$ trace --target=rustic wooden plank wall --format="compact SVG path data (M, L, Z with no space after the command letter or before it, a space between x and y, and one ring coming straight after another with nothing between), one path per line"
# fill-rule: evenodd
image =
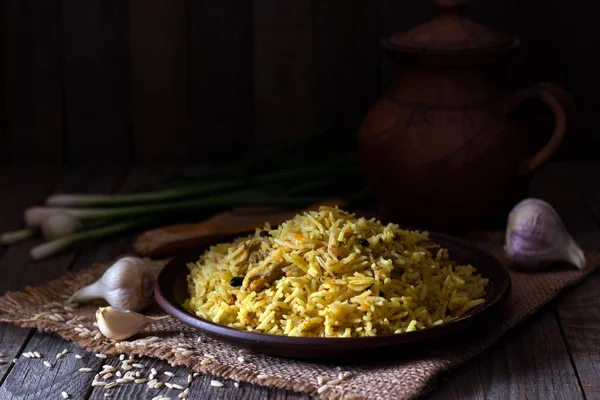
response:
M221 161L225 150L231 158L256 146L264 147L330 122L354 127L392 78L392 65L379 48L377 39L428 20L435 10L429 1L401 0L304 0L272 1L266 0L209 2L205 0L91 0L84 3L72 0L3 0L1 7L2 28L0 165L63 164L67 165ZM600 36L594 34L600 5L583 0L473 0L467 13L480 22L520 36L523 46L514 65L515 80L523 84L546 80L565 86L575 98L579 114L575 139L562 154L568 157L597 157L594 150L600 143L594 122L600 99L593 93L599 62L595 55L600 44Z

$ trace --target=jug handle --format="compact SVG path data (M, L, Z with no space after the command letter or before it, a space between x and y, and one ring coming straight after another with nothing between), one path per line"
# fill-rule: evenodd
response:
M555 120L555 126L554 131L548 142L534 155L529 157L522 162L519 168L519 174L527 174L534 171L542 165L554 154L565 137L567 126L567 114L566 105L562 104L557 93L566 93L563 89L550 83L539 83L518 91L509 100L505 115L520 105L527 100L536 99L542 102L550 109L554 116Z

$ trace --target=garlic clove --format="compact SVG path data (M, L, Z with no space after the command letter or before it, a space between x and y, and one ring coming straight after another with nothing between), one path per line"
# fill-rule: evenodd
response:
M118 341L125 340L140 332L149 325L157 321L168 318L170 316L154 317L150 317L131 311L118 309L111 307L100 307L96 313L96 318L100 332L107 338Z
M564 247L563 260L572 264L580 269L584 269L586 265L586 261L585 256L583 251L575 241L574 239L570 238L568 245Z
M566 229L562 220L554 208L548 203L539 199L530 198L522 201L513 208L509 214L506 232L504 249L507 256L512 262L526 268L541 268L546 267L555 262L566 262L572 264L581 269L585 267L585 256L582 250Z
M134 257L125 257L120 259L104 272L103 276L97 281L90 285L80 289L68 300L71 302L81 303L97 299L104 299L110 305L117 308L135 311L141 311L153 303L154 299L153 294L153 290L155 279L155 274L144 260Z

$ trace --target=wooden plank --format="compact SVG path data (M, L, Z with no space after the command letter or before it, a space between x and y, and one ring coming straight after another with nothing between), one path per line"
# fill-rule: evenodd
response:
M155 0L131 0L129 4L130 26L130 84L134 158L134 162L182 162L188 160L193 151L190 145L190 138L188 114L187 85L188 81L185 1Z
M511 331L495 346L479 357L472 360L452 374L449 381L445 382L430 395L429 399L526 399L583 399L576 376L571 365L568 352L560 332L552 305L521 326Z
M600 214L598 209L594 210L600 192L589 184L596 177L600 176L600 168L594 164L584 163L574 165L564 164L551 164L538 173L532 185L532 193L550 202L557 210L576 241L586 250L597 250L600 239L600 231L598 224ZM597 331L600 326L600 302L597 298L595 285L600 279L597 273L587 279L585 284L571 291L558 302L558 318L582 387L587 398L596 398L600 392L600 386L596 369L600 364L598 353L600 342L597 338ZM546 184L542 187L538 182L545 177Z
M93 355L85 353L70 343L62 340L55 336L46 334L36 334L27 344L24 350L26 352L38 351L43 355L43 359L29 359L21 356L4 383L0 388L0 399L35 399L46 398L59 399L62 391L67 392L72 399L85 399L90 385L78 377L85 375L93 375L100 370L104 362ZM57 360L55 355L66 349L70 352L64 357ZM95 372L85 374L78 371L82 367L92 368ZM73 356L79 353L85 357L79 361ZM52 368L46 367L43 363L45 361L52 363Z
M590 91L590 84L594 79L596 72L600 67L600 61L595 57L590 56L600 45L600 38L596 35L598 20L596 16L600 15L600 2L573 1L571 2L561 2L562 7L563 19L561 30L566 30L568 42L561 56L566 58L569 66L567 71L568 75L562 79L567 80L567 87L573 96L577 106L577 131L571 142L571 159L599 159L597 149L600 145L600 140L596 133L597 120L596 116L600 103L599 98ZM563 153L567 154L567 148Z
M209 399L232 400L240 399L257 400L261 399L290 400L307 400L311 398L309 395L242 383L236 388L233 380L219 378L205 373L194 378L190 386L190 394L188 398L192 400L196 399L201 400ZM142 377L147 379L153 367L158 372L157 379L162 382L174 383L188 388L187 377L194 372L185 367L172 367L162 360L147 358L141 358L138 362L146 367L140 371ZM167 397L176 398L182 391L165 388L159 389L151 389L146 385L130 383L119 385L110 391L115 398L150 398L161 395ZM94 387L90 399L100 400L105 398L106 389L99 387ZM210 385L210 380L217 380L223 383L223 387L217 388ZM110 361L111 365L119 365L117 357L111 357ZM164 375L165 370L171 372L176 375L170 378Z
M8 248L0 261L0 271L4 277L0 283L0 294L10 290L22 289L28 285L37 285L58 277L66 272L75 258L75 252L64 253L37 263L30 260L29 251L32 246L41 242L40 238L16 244ZM106 191L119 182L115 175L104 169L92 171L68 171L60 179L59 183L56 187L57 191ZM45 170L37 170L36 178L16 175L12 179L20 179L24 191L29 194L38 194L27 198L9 208L2 209L15 211L9 215L13 218L22 218L23 210L28 206L35 204L43 204L44 197L49 193L48 186L57 182L48 176L51 171L44 174ZM6 335L0 339L0 348L10 348L13 354L20 354L20 350L30 337L26 334L29 330L14 328L6 331ZM6 368L4 372L8 373L1 390L9 390L12 384L20 387L21 371L28 375L27 368L23 370L18 365L12 370ZM52 337L43 343L54 343L54 346L63 345L61 340L56 337ZM35 332L31 338L35 342L42 334ZM55 375L48 375L43 378L55 379ZM5 398L1 393L0 398ZM0 368L0 374L4 373Z
M22 352L25 345L33 334L33 330L26 328L20 328L7 323L0 323L0 353L2 356L0 357L5 363L0 366L0 386L2 385L6 377L15 365L12 360L19 357Z
M30 168L2 168L0 172L0 185L11 191L11 196L0 196L0 210L13 210L13 212L3 212L0 222L0 231L6 231L18 229L22 226L23 216L22 210L43 201L44 197L53 189L59 174L54 169ZM31 334L31 330L19 328L5 323L0 323L0 353L5 355L1 359L9 361L18 356ZM13 266L5 263L2 269L2 257L0 257L0 272L4 275L2 281L8 280ZM12 364L5 364L0 366L0 384L4 381L5 377L10 371L13 366ZM7 251L5 246L0 249L0 255Z
M379 71L378 16L380 0L367 2L358 0L347 1L342 0L313 1L313 51L317 73L317 84L316 89L319 101L319 123L334 123L340 127L357 128L366 112L379 95Z
M29 250L35 245L41 243L42 239L35 239L19 243L8 248L0 261L0 270L7 274L5 279L0 280L0 294L10 290L17 290L22 289L27 285L37 285L58 277L67 271L75 256L75 252L71 251L59 254L53 257L37 262L32 261L29 256ZM66 171L59 183L56 192L76 192L96 191L100 192L111 191L119 181L118 177L112 174L105 169L88 171L78 170ZM23 216L23 204L13 209L18 216ZM33 186L45 184L44 182L33 180L26 184ZM38 199L38 205L43 203L43 199Z
M4 143L7 147L5 154L5 163L18 165L47 164L60 164L63 160L62 141L63 127L62 114L63 112L60 63L59 16L58 0L52 0L40 2L27 2L12 0L6 3L6 69L4 79L4 97L8 108L6 112L7 120L4 127Z
M190 62L189 78L191 121L191 135L192 161L212 162L224 160L222 155L225 151L233 157L240 154L252 141L254 124L252 46L252 2L241 2L234 0L224 0L217 2L189 1L188 7Z
M273 1L265 0L255 0L253 11L254 43L254 97L256 117L256 141L258 146L265 146L279 143L287 139L315 128L318 123L321 105L318 91L317 74L315 64L313 22L314 3L304 0Z
M440 399L449 392L453 395L443 398L521 398L526 394L531 398L545 398L553 393L545 393L543 388L561 386L556 391L566 399L580 397L580 381L586 396L597 396L599 386L593 363L600 360L594 356L600 346L600 341L595 339L595 333L600 325L600 302L594 301L597 296L589 289L596 286L589 282L557 300L558 322L554 316L554 307L547 308L541 317L536 317L534 323L518 328L494 350L494 354L500 356L503 352L510 369L502 372L495 371L493 359L480 357L452 375L452 379L440 388L433 397ZM593 221L594 217L566 164L550 164L537 173L531 184L529 195L549 201L560 213L567 227L586 249L595 249L600 241L600 230ZM569 368L572 357L576 370ZM515 376L509 375L513 369L519 371ZM577 391L568 391L568 387L579 388ZM586 181L596 174L586 174ZM527 393L519 393L525 387L529 388ZM598 280L596 273L590 280ZM600 177L600 168L596 168L596 172ZM489 371L488 377L481 371Z
M600 300L597 295L597 289L600 282L600 273L596 272L589 277L581 286L567 293L558 305L558 316L585 394L588 399L600 397L600 339L597 334L600 327ZM569 165L569 170L565 172L563 180L557 182L557 186L568 185L562 190L573 193L576 189L591 208L579 207L587 211L586 223L590 224L586 230L581 233L577 230L574 234L579 243L585 248L599 250L600 236L593 225L595 220L596 226L600 221L600 190L592 184L600 175L600 165L588 162L580 162Z
M66 159L70 164L124 163L129 162L132 150L129 126L129 91L128 87L129 71L128 57L127 2L98 0L82 2L75 0L62 0L62 37L64 52L64 83L66 112Z
M5 108L0 135L0 164L7 165L12 161L11 151L12 141L12 136L26 131L27 121L27 99L25 87L27 80L27 74L25 69L26 57L26 16L24 3L18 0L2 1L3 9L4 40L3 55L2 95Z

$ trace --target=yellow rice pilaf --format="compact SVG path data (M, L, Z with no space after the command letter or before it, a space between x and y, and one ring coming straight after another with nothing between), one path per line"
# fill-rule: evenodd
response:
M198 316L216 323L242 330L280 335L297 336L344 337L371 336L413 331L448 322L484 303L488 282L472 265L460 265L450 259L447 250L429 240L428 233L401 229L395 224L384 225L378 220L361 218L337 208L322 207L317 211L305 212L273 229L267 225L252 235L210 247L195 264L189 264L188 287L189 298L184 305Z

